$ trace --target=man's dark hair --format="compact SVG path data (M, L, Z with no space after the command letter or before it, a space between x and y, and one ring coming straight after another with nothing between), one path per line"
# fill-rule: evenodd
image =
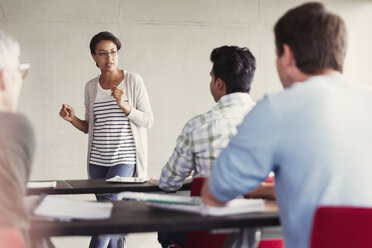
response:
M120 40L111 33L106 31L98 33L94 36L93 37L90 42L90 48L91 54L95 54L96 45L100 42L104 40L109 40L113 42L116 46L118 51L119 51L121 47L121 43Z
M222 46L213 50L210 56L210 59L213 64L213 68L212 69L215 79L220 78L225 82L226 88L226 93L228 94L236 92L240 92L249 93L251 84L253 80L254 74L256 67L256 63L255 58L249 50L248 48L242 48L235 46Z
M283 54L283 45L287 44L293 52L297 67L304 73L309 74L319 73L326 69L332 69L341 72L343 71L343 65L346 52L347 42L347 35L345 23L339 16L328 11L322 3L314 2L304 4L292 9L287 12L279 19L274 28L276 46L279 57Z

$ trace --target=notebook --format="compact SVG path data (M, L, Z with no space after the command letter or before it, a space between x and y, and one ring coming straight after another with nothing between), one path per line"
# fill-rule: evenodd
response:
M263 199L247 199L241 198L232 200L228 202L226 206L222 207L213 207L203 204L201 197L179 196L163 194L135 193L137 192L120 192L122 199L130 199L146 201L148 206L152 208L163 209L187 212L197 213L202 215L219 216L241 214L253 212L265 211L265 204Z

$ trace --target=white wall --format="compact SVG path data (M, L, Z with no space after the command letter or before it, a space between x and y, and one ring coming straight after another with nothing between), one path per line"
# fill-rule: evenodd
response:
M25 81L20 101L20 111L27 115L33 124L37 135L37 152L33 166L32 179L63 179L86 178L86 160L87 136L81 133L59 117L58 113L62 103L67 103L75 107L77 113L82 119L84 114L83 97L85 83L100 73L91 59L88 45L92 36L101 31L108 30L117 35L124 44L119 56L121 68L139 73L143 78L149 92L155 117L155 124L149 131L149 176L158 176L162 167L170 156L177 137L186 121L195 115L207 111L214 103L209 91L209 73L211 66L209 55L213 48L223 45L248 46L256 57L258 66L252 90L252 97L257 100L265 94L282 90L275 68L274 41L272 30L275 21L288 9L305 1L286 0L121 0L0 0L0 29L6 30L19 40L22 48L21 61L32 63L31 71ZM330 0L324 1L328 7L341 15L346 21L349 31L349 48L345 66L345 75L372 87L371 69L372 65L372 31L370 27L372 20L372 2L367 0Z
M2 0L0 4L0 27L14 35L20 42L22 49L21 60L31 62L32 68L24 83L19 110L29 116L36 130L38 146L32 175L32 179L78 178L86 178L86 160L87 136L74 129L71 125L60 118L57 114L62 103L68 103L75 107L77 113L82 119L84 114L83 95L85 83L100 73L91 59L88 45L92 36L100 31L109 30L121 39L123 46L119 57L121 67L139 73L143 78L148 89L155 116L154 126L149 130L149 175L157 176L171 153L177 137L186 121L195 115L207 111L214 103L209 91L209 73L211 66L209 55L213 48L226 44L231 45L246 46L251 49L258 61L258 67L252 90L252 97L257 100L267 93L276 92L282 89L276 73L273 36L272 29L275 22L287 9L304 1L289 0L284 1L268 0L206 0L202 1L170 0L129 0L125 1L113 0L102 1L74 0L53 1L47 0ZM370 28L372 5L370 1L335 1L326 1L327 6L344 17L350 32L350 44L345 67L345 75L372 85L372 78L369 73L372 66L372 32Z

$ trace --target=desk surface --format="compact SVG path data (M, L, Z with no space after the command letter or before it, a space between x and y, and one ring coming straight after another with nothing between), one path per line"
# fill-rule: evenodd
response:
M27 189L27 195L37 195L42 193L49 194L77 194L100 193L115 193L124 191L143 192L149 192L162 191L157 185L152 184L148 182L142 184L134 183L111 183L107 182L103 179L81 179L79 180L56 180L57 184L56 188L47 188ZM190 190L192 184L184 184L180 190ZM47 180L50 181L55 181L53 180Z
M68 222L32 220L31 227L31 235L35 237L42 236L56 236L89 235L125 233L153 232L162 231L177 231L200 230L228 228L259 227L280 225L279 215L275 204L267 204L267 211L256 213L249 213L240 215L222 216L217 217L211 216L203 216L196 214L158 209L151 209L147 207L145 202L135 201L115 201L111 218L107 220L84 221L78 220Z

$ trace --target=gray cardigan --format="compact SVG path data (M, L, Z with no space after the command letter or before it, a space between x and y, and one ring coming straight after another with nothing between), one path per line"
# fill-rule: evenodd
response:
M147 177L148 158L147 139L147 128L150 128L153 124L153 115L148 94L142 79L139 75L128 71L124 71L124 78L127 92L128 102L132 109L128 117L133 135L136 148L136 171L135 176L140 177ZM87 82L85 89L85 120L88 124L88 157L87 162L89 167L89 161L93 137L94 120L93 105L96 97L100 74L97 77ZM89 174L89 168L88 169L88 176Z

